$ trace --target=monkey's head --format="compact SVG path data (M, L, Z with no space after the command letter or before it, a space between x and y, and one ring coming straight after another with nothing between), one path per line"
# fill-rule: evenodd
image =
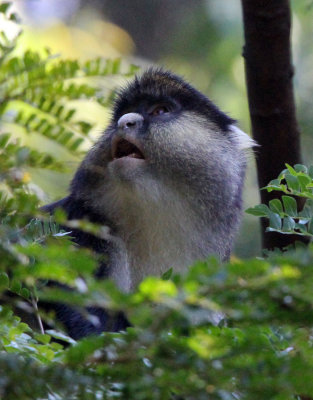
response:
M138 241L142 231L153 236L153 230L160 231L160 235L155 234L154 241L160 240L158 236L163 235L166 241L172 235L187 237L195 249L195 257L201 258L210 253L216 253L222 258L226 258L229 253L234 233L237 229L241 208L241 195L246 162L245 149L253 146L253 141L234 125L235 121L218 109L210 100L179 77L162 70L150 69L119 92L115 102L111 123L100 139L90 151L78 170L72 182L72 194L84 201L85 205L99 214L103 214L117 232L127 241L131 237ZM181 239L176 244L178 248L185 241Z

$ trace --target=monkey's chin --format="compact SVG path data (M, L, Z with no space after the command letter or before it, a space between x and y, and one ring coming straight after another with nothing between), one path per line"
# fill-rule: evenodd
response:
M114 177L124 180L132 180L143 173L146 165L146 160L139 158L131 157L123 157L115 159L108 164L108 170L110 174Z

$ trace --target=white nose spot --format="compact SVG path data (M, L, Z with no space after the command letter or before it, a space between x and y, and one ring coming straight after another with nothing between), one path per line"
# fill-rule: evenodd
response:
M126 129L141 125L144 119L142 115L137 113L129 113L125 114L119 119L117 124L119 129Z

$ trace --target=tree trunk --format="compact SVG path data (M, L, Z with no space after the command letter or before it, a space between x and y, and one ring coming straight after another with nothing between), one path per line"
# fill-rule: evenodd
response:
M266 186L270 180L275 179L285 167L285 163L293 165L301 162L299 132L296 119L292 80L294 72L292 62L290 38L291 24L291 14L289 0L242 0L245 43L243 54L245 61L247 87L253 137L260 146L256 152L259 188ZM262 229L263 247L268 248L278 247L282 248L301 238L277 233L266 233L267 221L262 219ZM281 197L280 192L268 192L264 190L260 192L262 203L266 204L272 199Z

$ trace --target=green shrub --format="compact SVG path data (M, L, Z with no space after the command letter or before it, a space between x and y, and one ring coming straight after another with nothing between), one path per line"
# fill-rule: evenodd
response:
M269 192L275 190L287 194L282 196L282 200L274 199L269 202L269 206L262 204L249 209L245 212L256 216L269 218L269 224L268 231L277 232L284 234L294 234L304 236L313 237L313 166L308 167L298 164L293 167L287 164L287 169L283 170L277 179L271 181L265 188ZM300 197L306 200L301 211L298 211L296 199L292 196Z

